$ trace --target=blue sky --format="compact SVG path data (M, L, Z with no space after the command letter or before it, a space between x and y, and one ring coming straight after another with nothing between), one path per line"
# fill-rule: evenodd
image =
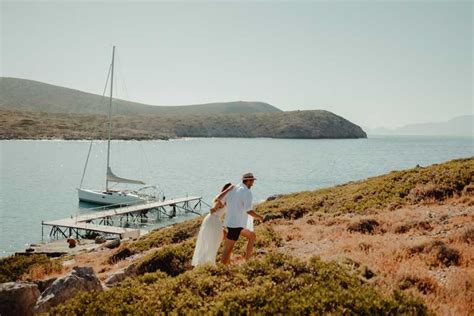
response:
M473 2L439 1L362 1L222 2L94 1L1 1L1 76L31 79L99 94L103 89L110 59L112 44L118 47L118 78L116 82L118 97L153 105L177 105L240 100L251 100L268 102L284 110L323 109L331 111L365 127L394 127L412 123L447 120L457 115L473 114L473 65L472 61L473 43Z

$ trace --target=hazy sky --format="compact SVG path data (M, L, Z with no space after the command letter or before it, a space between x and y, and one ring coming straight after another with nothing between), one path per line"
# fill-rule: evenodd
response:
M446 120L455 116L473 113L473 2L438 1L400 2L387 1L314 2L170 2L62 1L52 2L1 1L1 76L26 78L100 94L104 87L113 44L118 47L118 97L153 105L177 105L242 100L267 102L284 110L309 109L326 109L365 127L393 127L411 123Z

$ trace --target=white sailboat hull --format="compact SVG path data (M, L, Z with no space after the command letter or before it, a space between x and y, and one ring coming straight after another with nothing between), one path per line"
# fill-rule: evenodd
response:
M138 203L146 201L133 193L118 191L102 191L98 190L78 189L78 196L80 201L104 205L127 204L133 204Z

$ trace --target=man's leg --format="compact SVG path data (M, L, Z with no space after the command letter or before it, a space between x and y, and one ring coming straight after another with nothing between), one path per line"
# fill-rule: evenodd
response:
M253 250L256 237L255 233L247 229L243 229L240 234L248 239L245 258L247 261L251 257Z
M236 241L232 240L230 240L226 238L224 242L224 248L222 257L221 262L226 265L230 263L230 259L232 251L233 248Z

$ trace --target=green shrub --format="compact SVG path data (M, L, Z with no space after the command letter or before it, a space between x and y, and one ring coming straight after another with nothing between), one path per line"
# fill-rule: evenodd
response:
M149 272L161 271L173 276L180 274L192 267L190 263L193 255L195 244L195 240L190 240L177 245L170 245L162 247L143 258L137 265L137 274L143 274Z
M417 203L427 200L441 201L455 195L466 195L474 178L474 158L454 160L425 168L418 168L402 171L397 171L384 175L356 182L351 182L335 187L286 195L278 199L260 204L257 208L257 212L264 214L272 214L272 217L277 218L279 214L288 219L296 219L310 212L342 213L355 212L361 213L368 210L380 210L386 208L395 208L409 204Z
M167 277L162 274L150 274L137 279L128 281L108 291L99 293L84 293L50 311L53 315L94 314L120 315L127 314L157 314L161 313L194 314L291 314L318 314L391 315L400 314L427 315L427 308L417 300L405 296L397 292L390 298L386 298L335 263L325 263L315 257L307 263L279 254L271 254L262 259L250 261L239 266L206 266L187 271L175 277Z
M36 268L43 267L45 272L51 272L56 271L61 268L61 264L56 261L51 260L45 255L33 254L31 255L15 255L8 257L0 259L0 283L8 282L12 282L20 280L21 276Z
M372 219L363 219L356 222L352 223L348 225L347 230L350 232L357 232L365 234L373 234L376 228L380 225L376 220Z
M130 249L128 244L124 245L123 245L108 258L108 263L111 264L115 263L118 261L122 260L131 256L136 253L136 250L134 250Z
M196 236L199 230L203 217L198 217L191 220L176 224L172 226L156 229L143 236L135 242L124 244L108 258L108 263L114 263L120 260L122 260L134 254L147 250L160 247L166 245L176 244Z

